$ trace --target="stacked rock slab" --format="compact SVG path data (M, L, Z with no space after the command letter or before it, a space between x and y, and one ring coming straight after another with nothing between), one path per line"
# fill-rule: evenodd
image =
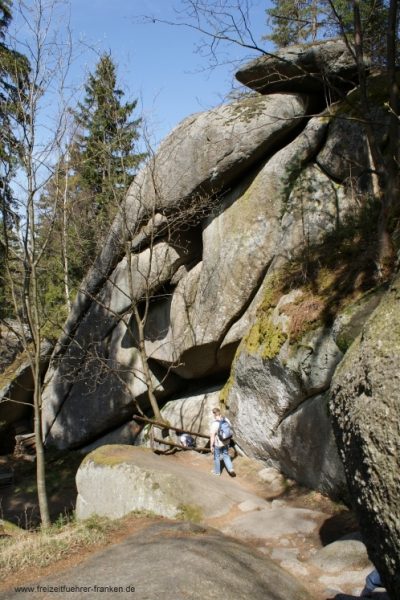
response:
M339 496L344 491L344 476L329 422L326 400L332 376L345 351L341 342L345 330L349 345L376 304L366 302L336 316L328 323L317 321L293 343L290 337L298 305L314 311L302 288L288 282L280 298L273 297L284 266L311 245L321 243L327 232L335 232L349 213L356 212L359 205L353 186L347 185L348 175L362 176L369 168L359 124L353 136L360 139L350 148L340 146L337 121L329 109L320 116L309 116L315 106L322 106L328 96L323 92L327 82L344 95L356 75L342 42L336 40L278 53L278 62L301 71L301 78L286 76L269 56L260 60L263 84L257 94L185 119L164 141L153 158L136 177L94 265L86 277L54 353L45 383L43 419L47 443L62 447L82 447L104 437L118 441L117 431L125 432L132 415L134 398L146 410L146 389L132 314L132 305L140 302L147 289L152 299L144 331L145 345L156 394L162 404L168 401L168 418L173 425L204 421L201 389L222 386L231 374L220 396L230 413L239 443L247 452L309 486ZM195 226L176 227L172 238L162 234L166 224L196 208L202 213ZM249 85L254 77L254 63L242 69L237 77ZM341 122L352 116L344 104L340 113ZM198 398L198 413L192 408ZM190 403L186 418L181 419Z
M342 95L343 91L351 89L357 83L357 68L353 57L345 42L340 39L335 39L309 44L296 45L281 49L273 54L267 54L256 59L237 72L236 77L239 82L256 91L265 94L290 91L300 91L312 94L320 94L327 90L331 96Z

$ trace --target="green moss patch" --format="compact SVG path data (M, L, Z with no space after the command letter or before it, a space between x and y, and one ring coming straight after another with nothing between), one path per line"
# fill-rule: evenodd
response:
M200 523L203 518L203 512L200 506L189 504L180 504L179 509L178 518L184 520L189 521L195 523Z
M266 359L270 359L276 356L280 350L287 337L280 327L273 324L269 314L259 314L255 323L250 330L244 340L244 345L247 351L251 354L258 354Z
M90 462L94 462L97 464L105 466L115 466L132 460L132 446L124 445L105 445L98 448L85 457L83 464ZM144 448L135 448L135 452L146 451Z

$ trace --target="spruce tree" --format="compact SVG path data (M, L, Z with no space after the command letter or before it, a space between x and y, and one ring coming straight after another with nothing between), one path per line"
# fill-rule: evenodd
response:
M51 226L51 237L45 253L40 279L44 303L41 310L48 315L49 321L55 323L60 313L60 306L68 307L102 243L103 239L144 155L136 152L135 147L139 134L140 119L133 119L132 114L137 105L136 101L123 103L124 92L117 86L116 67L110 55L105 53L101 58L93 74L89 75L85 87L85 98L72 113L74 117L72 131L76 131L54 170L54 174L43 191L41 198L40 236L47 237L50 225L46 207L57 205L56 218Z
M95 224L96 238L98 240L98 232L107 229L134 176L138 165L144 156L135 152L135 145L139 136L138 129L142 119L132 119L132 114L136 107L137 101L123 103L124 92L117 85L116 67L109 53L101 56L93 75L89 75L85 88L86 95L83 102L79 104L75 116L79 131L71 153L72 159L79 181L79 185Z

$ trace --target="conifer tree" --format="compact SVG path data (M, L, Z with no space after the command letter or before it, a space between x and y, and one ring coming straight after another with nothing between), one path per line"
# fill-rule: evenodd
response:
M42 216L40 226L40 235L47 237L50 225L45 206L54 206L56 199L57 213L52 225L50 242L47 246L40 276L44 302L43 309L57 330L56 317L65 315L64 310L68 311L70 304L95 256L103 239L144 155L134 151L139 135L138 131L141 120L131 118L138 102L122 102L124 93L117 85L116 67L110 55L105 53L100 59L93 74L89 75L85 87L85 98L72 113L73 121L70 125L70 140L61 156L41 197Z
M319 30L322 24L321 2L317 0L272 0L272 7L266 10L268 24L272 32L263 38L272 41L276 47L285 47L294 44L313 41L317 38Z
M24 89L26 88L29 66L27 58L11 48L6 39L6 34L12 18L12 0L0 0L0 211L0 229L1 233L0 258L0 317L9 316L12 312L11 303L8 297L4 263L4 240L12 235L11 229L12 225L14 204L9 183L19 157L19 151L14 132L13 124L23 118Z
M134 176L137 167L144 156L135 152L135 144L139 136L138 130L142 119L132 119L132 114L136 107L137 101L123 103L124 92L117 85L116 67L109 53L101 56L94 73L89 76L85 86L86 96L74 114L79 133L71 150L71 159L77 176L80 193L84 196L94 227L95 239L99 240L99 231L104 232L108 227Z

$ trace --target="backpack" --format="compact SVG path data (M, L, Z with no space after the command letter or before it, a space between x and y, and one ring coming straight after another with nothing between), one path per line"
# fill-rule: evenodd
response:
M196 446L195 439L189 434L185 433L180 436L180 440L183 446L193 448Z
M233 435L232 429L230 424L225 418L221 418L219 425L217 434L220 441L224 442L229 440Z

